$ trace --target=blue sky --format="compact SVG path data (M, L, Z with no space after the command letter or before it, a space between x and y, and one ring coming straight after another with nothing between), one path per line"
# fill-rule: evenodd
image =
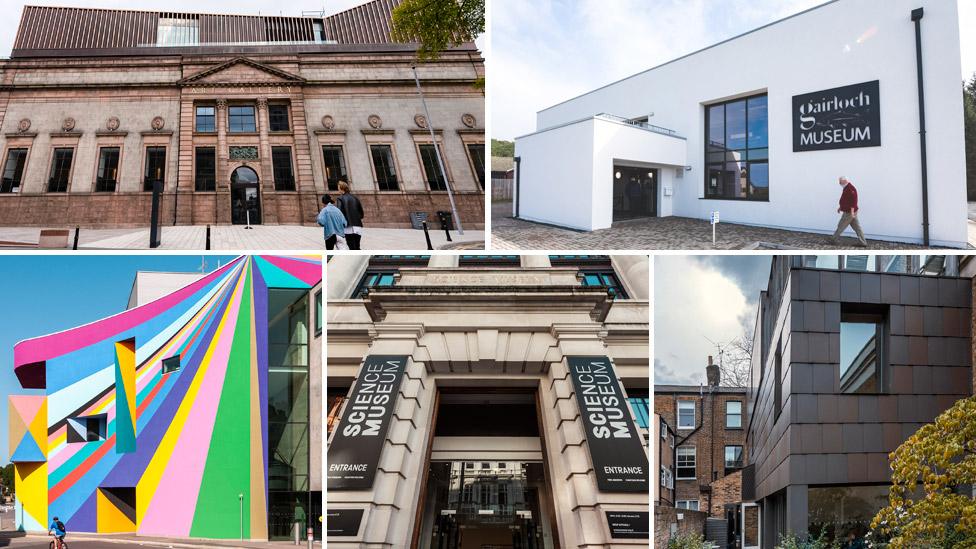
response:
M769 23L821 4L824 0L490 0L490 47L487 64L492 138L509 139L535 131L535 113L554 104ZM963 54L960 80L976 71L976 0L958 0Z
M31 392L21 389L13 370L13 346L19 341L81 325L125 310L134 278L137 271L200 272L203 261L207 273L231 260L233 256L112 255L104 256L2 255L0 261L0 348L0 463L6 464L9 456L8 440L7 395L14 393L21 394Z

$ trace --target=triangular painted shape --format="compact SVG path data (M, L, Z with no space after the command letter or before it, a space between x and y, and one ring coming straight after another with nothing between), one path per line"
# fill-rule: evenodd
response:
M298 258L294 258L278 256L261 256L261 258L293 275L306 283L310 287L318 283L322 278L322 265L320 261L316 262L306 261Z
M34 419L44 402L45 397L39 396L22 395L20 396L12 396L10 401L20 416L28 425Z
M292 288L299 289L306 289L310 286L301 280L270 263L262 257L253 257L254 261L260 272L268 288L283 288L288 289Z
M46 461L46 457L32 436L28 435L23 437L22 441L10 458L10 462L42 462Z

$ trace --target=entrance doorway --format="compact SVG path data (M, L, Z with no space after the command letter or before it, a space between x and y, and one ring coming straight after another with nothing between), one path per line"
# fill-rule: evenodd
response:
M258 175L253 169L247 166L240 166L231 174L231 192L232 224L261 224L261 210Z
M427 470L425 488L420 499L422 518L417 546L425 549L553 549L555 544L552 500L537 419L537 410L534 393L462 393L439 394L434 435Z
M743 503L742 506L741 518L742 522L741 526L742 546L743 549L759 549L761 546L761 518L760 509L758 505L754 503Z
M613 172L613 222L625 220L657 216L657 197L659 174L659 170L654 168L644 168L614 165Z

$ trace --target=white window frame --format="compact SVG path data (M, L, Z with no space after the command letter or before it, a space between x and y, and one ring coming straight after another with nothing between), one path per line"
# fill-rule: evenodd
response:
M725 429L743 429L743 402L740 400L730 400L726 402L726 408ZM729 405L733 403L739 404L739 413L737 414L739 418L739 423L738 427L729 425L729 419L730 415L737 415L735 414L729 414Z
M680 509L698 511L700 510L700 504L698 500L677 500L675 506L676 508ZM691 507L691 504L694 504L694 508Z
M696 402L692 400L678 400L676 404L676 414L677 430L690 430L694 429L697 422L697 409ZM683 426L681 422L681 413L683 405L690 405L692 414L692 422L690 426Z
M695 446L681 446L676 449L675 462L676 480L697 480L697 451ZM678 476L677 472L682 468L679 464L679 459L684 451L685 456L689 455L688 450L693 460L695 472L695 476L685 477Z

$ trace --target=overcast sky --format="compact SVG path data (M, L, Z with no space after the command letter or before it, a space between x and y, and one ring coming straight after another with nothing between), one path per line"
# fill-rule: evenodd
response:
M654 357L654 384L685 384L696 385L706 383L705 366L709 355L717 356L716 348L710 341L724 345L737 338L754 325L759 292L765 288L769 276L770 256L658 256L654 258Z
M488 80L493 138L509 139L535 131L535 112L570 98L806 9L823 4L823 0L491 0L491 50L488 59ZM962 33L962 75L972 76L976 69L976 0L958 0Z

